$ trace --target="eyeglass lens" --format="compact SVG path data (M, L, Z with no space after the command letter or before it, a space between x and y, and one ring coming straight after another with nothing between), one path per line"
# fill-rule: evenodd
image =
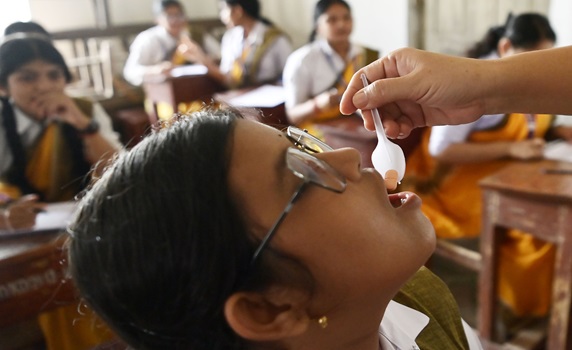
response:
M338 192L343 192L346 186L345 179L334 169L322 161L309 154L294 148L289 148L287 154L287 166L295 175L303 179L307 182L311 182L319 186Z

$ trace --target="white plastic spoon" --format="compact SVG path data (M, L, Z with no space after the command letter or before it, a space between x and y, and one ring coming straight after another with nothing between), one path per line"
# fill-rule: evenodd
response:
M375 108L371 110L378 139L378 145L372 153L372 163L374 167L384 178L386 182L386 187L391 190L394 190L399 182L403 179L406 167L404 154L402 149L396 144L388 140L383 127L378 110ZM361 74L361 77L364 87L368 87L368 82L365 74Z

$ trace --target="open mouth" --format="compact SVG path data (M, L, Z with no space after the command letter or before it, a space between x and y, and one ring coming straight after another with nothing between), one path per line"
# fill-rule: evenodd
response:
M388 197L391 204L394 208L398 208L402 206L406 201L408 197L408 194L406 193L401 192L401 193L390 194Z

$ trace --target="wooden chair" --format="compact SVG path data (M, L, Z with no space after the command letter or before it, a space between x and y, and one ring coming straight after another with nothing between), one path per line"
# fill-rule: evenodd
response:
M110 98L114 95L114 80L111 55L111 44L109 40L94 38L89 38L85 39L75 39L66 43L71 46L71 54L66 55L66 63L73 77L73 81L67 86L66 91L69 95L76 97L82 97L98 101L103 99Z

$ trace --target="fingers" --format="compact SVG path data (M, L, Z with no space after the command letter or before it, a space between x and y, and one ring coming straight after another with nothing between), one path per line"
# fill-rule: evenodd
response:
M43 211L46 205L45 203L37 202L38 196L33 194L31 195L26 195L13 202L3 213L6 223L6 228L11 229L24 229L33 227L35 224L37 214Z
M347 115L354 113L358 109L363 109L366 105L355 100L356 95L360 96L364 89L363 83L360 76L364 73L369 82L375 82L376 80L385 78L384 59L380 59L359 70L353 75L347 87L342 96L340 104L340 113ZM358 102L358 105L355 103Z

